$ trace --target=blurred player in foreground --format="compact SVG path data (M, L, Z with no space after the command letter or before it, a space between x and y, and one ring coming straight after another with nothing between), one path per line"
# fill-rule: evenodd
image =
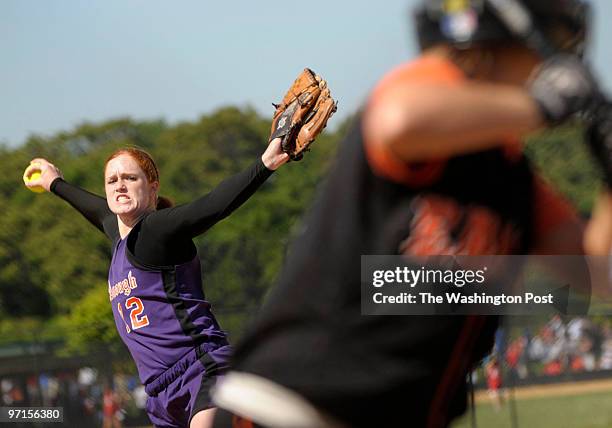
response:
M32 176L33 171L40 171L40 177L27 183L28 187L41 186L69 203L113 242L113 256L108 277L108 290L117 329L135 361L140 377L148 395L146 410L155 427L210 427L213 406L209 393L217 378L226 371L231 350L226 337L211 311L202 289L200 260L192 240L229 215L247 200L274 171L288 160L289 156L281 151L280 139L274 139L259 159L248 169L223 181L211 192L187 204L173 207L168 199L158 197L159 172L150 154L135 148L119 149L108 158L104 170L106 198L95 195L64 181L60 169L43 158L34 159L23 175Z
M422 1L414 14L422 55L388 73L374 88L362 113L339 149L337 160L286 260L284 271L255 323L237 348L233 368L213 395L218 407L214 427L445 427L466 409L465 378L470 369L490 349L498 318L481 316L365 316L360 314L360 255L393 254L417 255L556 254L609 253L612 215L608 194L601 196L586 236L574 209L538 177L521 151L521 140L533 131L565 122L591 105L598 86L582 59L588 20L588 4L578 0L523 0L525 6L558 54L546 60L514 35L491 10L488 1Z

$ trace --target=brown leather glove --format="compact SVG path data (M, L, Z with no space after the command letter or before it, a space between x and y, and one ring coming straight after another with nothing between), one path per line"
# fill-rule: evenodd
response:
M328 120L337 109L337 103L331 96L326 81L322 79L307 67L297 78L284 97L280 105L275 105L276 109L272 122L270 140L277 138L282 138L282 150L290 156L291 160L297 161L302 159L304 153L327 124Z

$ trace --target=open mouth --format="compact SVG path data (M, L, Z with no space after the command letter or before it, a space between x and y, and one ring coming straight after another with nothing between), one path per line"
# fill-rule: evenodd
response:
M121 194L116 197L116 201L119 202L126 201L130 199L129 196L128 196L124 194Z

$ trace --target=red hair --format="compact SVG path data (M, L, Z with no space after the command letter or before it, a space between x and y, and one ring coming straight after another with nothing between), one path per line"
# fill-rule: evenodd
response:
M107 159L105 163L105 170L108 163L113 159L121 155L129 155L136 161L141 169L145 174L149 182L159 181L159 171L151 155L142 149L131 147L119 149L112 153Z
M134 147L119 148L107 158L104 165L104 170L106 170L107 164L113 159L121 155L127 155L133 158L137 163L150 183L155 182L159 182L159 171L151 155L144 150ZM158 196L157 200L156 209L161 209L170 207L174 205L172 201L169 198Z

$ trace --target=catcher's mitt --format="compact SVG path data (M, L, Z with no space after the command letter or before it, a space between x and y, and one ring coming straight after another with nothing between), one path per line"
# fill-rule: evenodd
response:
M337 109L337 104L331 96L326 81L323 80L311 70L306 68L296 79L279 105L275 104L276 110L272 121L270 141L275 138L282 138L282 150L289 155L291 160L297 161L302 159L303 154L326 125L327 121Z

